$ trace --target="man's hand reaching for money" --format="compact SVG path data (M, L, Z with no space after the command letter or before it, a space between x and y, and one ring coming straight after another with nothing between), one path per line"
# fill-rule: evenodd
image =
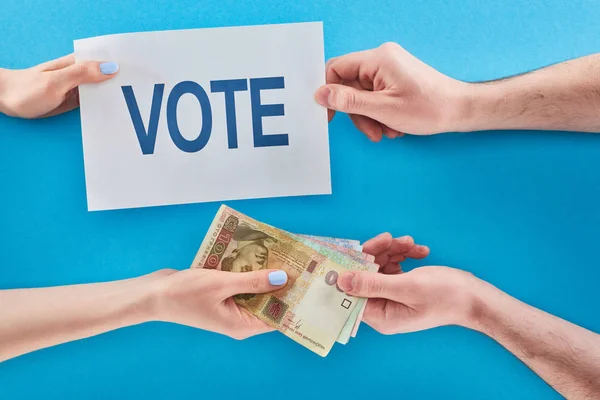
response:
M369 298L363 318L366 323L381 333L390 334L418 331L445 325L469 325L475 297L471 288L477 280L472 274L452 268L431 266L417 268L409 272L391 275L359 271L346 273L338 281L339 287L347 293L357 297Z
M590 399L600 392L600 368L597 363L600 358L600 335L528 305L512 297L490 284L467 272L452 268L437 266L428 266L414 269L406 273L399 273L399 269L390 274L361 271L351 271L340 276L337 282L339 288L350 295L369 299L362 319L380 333L389 334L412 332L447 325L457 325L476 330L489 336L514 354L550 385L567 399ZM391 239L379 237L365 243L365 250L376 244L383 248Z
M421 259L425 257L429 254L429 247L415 244L412 236L404 236L394 239L390 233L383 233L363 243L363 252L373 255L375 258L375 263L380 265L380 272L387 274L397 274L401 273L401 268L400 263L409 258L417 259Z
M383 233L363 244L363 251L375 256L375 262L381 266L379 273L371 273L363 271L354 271L342 275L338 281L339 287L347 293L357 297L369 298L363 317L364 321L379 332L389 334L417 331L443 325L456 324L467 324L474 296L468 289L476 278L466 272L446 267L422 267L403 274L399 263L409 258L421 259L429 254L429 247L414 244L414 240L409 236L394 238L388 233Z

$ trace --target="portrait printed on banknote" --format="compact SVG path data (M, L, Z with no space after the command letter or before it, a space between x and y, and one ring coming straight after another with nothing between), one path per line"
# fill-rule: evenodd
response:
M235 229L232 236L230 244L226 250L220 263L215 265L204 265L208 269L215 269L230 272L248 272L266 269L282 269L283 264L280 258L273 256L269 257L271 253L270 248L278 241L270 235L260 230L243 223L240 223ZM241 294L235 297L248 301L256 295L248 294ZM285 293L285 287L277 292L282 295Z

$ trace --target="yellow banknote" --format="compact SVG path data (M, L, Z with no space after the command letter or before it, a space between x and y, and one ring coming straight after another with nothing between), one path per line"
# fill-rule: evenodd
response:
M221 206L206 235L192 264L192 268L207 268L235 272L245 272L263 269L282 269L288 274L288 282L279 290L265 294L244 294L236 296L235 301L265 322L279 330L287 336L322 356L326 356L335 342L346 322L356 306L358 299L347 295L337 287L337 278L348 270L317 251L294 239L283 231L255 220L226 206Z

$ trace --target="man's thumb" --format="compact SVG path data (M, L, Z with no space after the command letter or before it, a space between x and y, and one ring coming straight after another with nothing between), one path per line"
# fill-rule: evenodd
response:
M347 113L365 115L369 116L374 111L376 106L374 102L375 93L371 91L359 90L352 87L340 84L328 84L317 89L315 96L316 101L321 105L330 109Z
M115 76L119 69L119 64L112 62L81 61L62 69L50 72L64 91L68 91L82 84L91 83L98 83L110 79Z
M232 276L230 277L231 281L229 285L231 295L240 294L252 294L269 292L281 288L287 281L287 275L285 271L281 270L260 270L248 272L238 273L231 272Z
M337 282L339 288L348 294L353 296L367 298L380 298L393 299L394 289L397 284L396 280L397 276L387 275L372 272L362 271L352 271L341 275Z

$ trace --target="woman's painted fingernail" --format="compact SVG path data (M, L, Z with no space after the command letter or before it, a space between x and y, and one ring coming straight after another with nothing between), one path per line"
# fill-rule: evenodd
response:
M287 281L287 276L286 272L282 270L277 270L279 271L274 271L270 273L269 272L268 278L271 285L282 285L286 283Z
M100 70L103 75L110 75L114 74L119 70L119 66L117 63L113 62L106 62L99 65Z

